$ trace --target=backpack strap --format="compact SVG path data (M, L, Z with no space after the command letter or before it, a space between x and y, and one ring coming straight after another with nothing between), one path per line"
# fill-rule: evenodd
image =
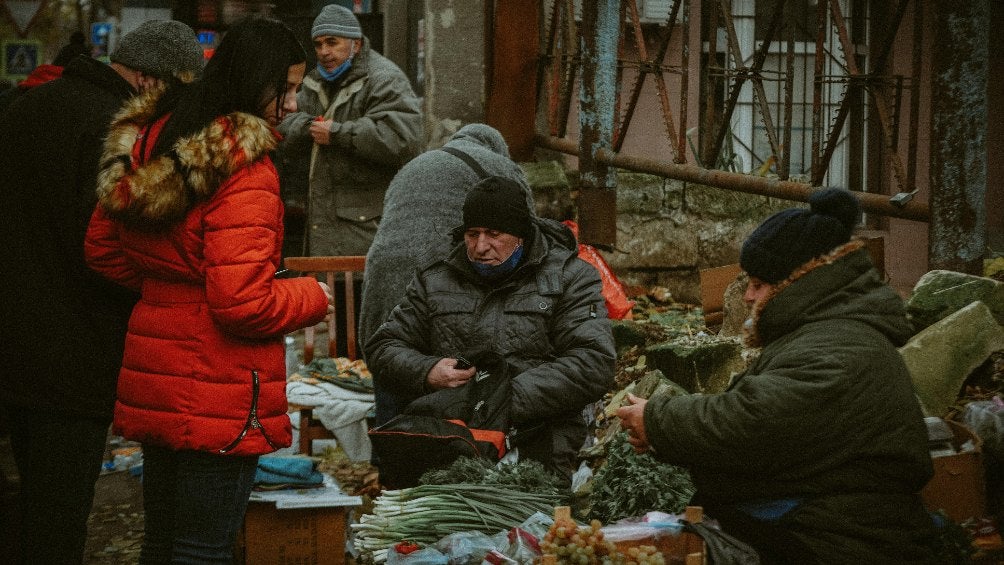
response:
M467 153L457 148L444 146L439 148L441 150L457 157L464 161L481 179L491 176L485 170L476 160Z

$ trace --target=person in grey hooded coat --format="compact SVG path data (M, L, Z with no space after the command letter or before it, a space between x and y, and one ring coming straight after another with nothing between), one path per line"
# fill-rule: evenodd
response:
M537 217L529 205L523 187L509 179L493 176L480 181L465 197L462 223L453 231L457 242L445 257L420 269L408 286L406 296L366 344L366 360L372 371L381 375L402 406L431 392L464 386L475 375L477 367L458 366L458 356L473 350L486 351L505 360L511 380L507 409L511 443L518 449L519 459L532 459L569 480L587 432L583 408L603 397L613 384L615 347L597 270L578 257L577 241L567 227L555 221Z
M532 195L522 168L509 158L508 147L500 132L484 123L467 124L449 138L443 149L430 150L412 160L397 174L387 190L381 222L366 258L366 275L363 286L358 337L362 348L403 297L408 284L419 267L446 255L452 246L451 230L461 222L463 202L469 190L486 174L508 178L518 183L527 193L528 205L532 206ZM393 394L388 393L382 376L374 372L377 425L384 423L401 411ZM447 151L459 151L471 158L479 171L454 154Z

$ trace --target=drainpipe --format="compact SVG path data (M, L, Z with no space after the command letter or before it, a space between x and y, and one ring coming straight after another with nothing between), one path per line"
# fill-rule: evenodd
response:
M599 149L610 149L612 144L617 92L617 55L619 51L620 2L616 0L582 1L582 70L579 123L580 130L579 155L580 191L578 203L579 236L583 243L606 246L616 246L616 172L606 163L594 158Z

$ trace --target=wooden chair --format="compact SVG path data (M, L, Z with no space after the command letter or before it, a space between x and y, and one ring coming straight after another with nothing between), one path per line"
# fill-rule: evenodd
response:
M335 358L340 340L344 340L346 357L354 361L357 357L357 344L354 277L365 270L365 256L318 256L316 257L288 257L283 260L285 268L292 271L299 271L305 274L317 276L331 288L333 292L338 292L336 283L341 281L345 313L343 325L339 324L339 313L335 311L328 315L320 325L304 328L303 351L303 363L308 363L314 359L319 333L326 332L326 356ZM300 453L312 455L312 444L314 439L334 439L333 434L318 420L314 418L310 407L291 405L290 411L299 410L300 415L299 438Z

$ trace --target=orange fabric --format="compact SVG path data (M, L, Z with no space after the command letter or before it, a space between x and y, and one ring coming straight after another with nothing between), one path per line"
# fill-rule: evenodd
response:
M43 64L38 66L23 80L18 83L18 87L22 90L26 90L58 78L62 75L63 67L49 64Z
M578 256L595 267L599 273L602 283L602 292L608 312L609 319L631 319L630 313L635 303L628 299L626 292L622 284L610 268L608 264L602 256L593 246L579 243L578 248ZM562 223L569 227L578 240L578 230L577 223L571 220L567 220Z
M506 434L500 431L492 430L474 429L468 428L475 440L490 443L494 445L498 453L500 458L506 454ZM466 427L466 423L460 420L449 419L449 422Z

